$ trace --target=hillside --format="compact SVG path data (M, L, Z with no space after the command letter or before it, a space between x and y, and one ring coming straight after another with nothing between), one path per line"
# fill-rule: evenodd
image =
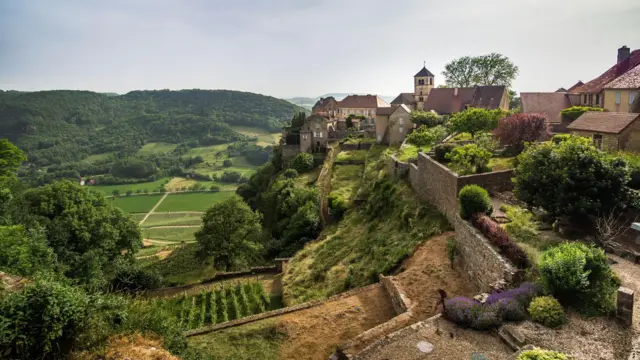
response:
M328 93L323 95L311 98L312 97L296 97L286 98L285 100L293 104L307 108L311 109L316 102L321 98L332 97L339 101L349 95L354 93ZM381 95L379 96L388 103L389 103L395 99L395 96Z
M232 129L231 125L257 127L271 132L278 131L294 114L302 109L286 101L262 95L228 90L134 91L124 95L102 94L86 91L59 91L26 92L0 91L0 133L16 144L27 153L30 162L38 166L43 166L81 160L90 155L117 152L125 155L133 153L149 142L182 143L195 140L204 145L213 145L241 140L245 137Z

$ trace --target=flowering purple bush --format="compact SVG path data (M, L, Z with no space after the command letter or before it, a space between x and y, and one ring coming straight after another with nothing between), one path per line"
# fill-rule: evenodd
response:
M492 244L498 248L501 254L512 262L516 266L520 268L526 268L530 266L530 263L526 254L519 246L510 239L505 229L486 215L479 215L472 218L472 223Z
M445 299L444 314L445 318L459 325L466 326L470 326L481 304L474 300L464 297L458 297L446 300Z
M471 323L471 328L478 330L483 330L498 326L502 323L501 312L498 304L490 305L485 305L477 306L474 319Z
M500 317L503 321L521 321L526 319L527 315L526 308L520 303L514 299L505 298L501 299L497 302L497 306L499 307Z
M528 307L533 298L537 295L538 289L536 285L532 283L522 283L520 287L500 292L493 293L486 299L485 304L491 304L499 302L499 300L504 299L514 299L524 306L525 308Z

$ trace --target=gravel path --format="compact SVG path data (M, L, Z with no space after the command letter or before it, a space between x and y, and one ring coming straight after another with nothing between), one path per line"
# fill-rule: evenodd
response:
M155 210L169 194L170 193L165 193L163 196L155 205L145 216L139 223L139 225L143 224L147 219Z

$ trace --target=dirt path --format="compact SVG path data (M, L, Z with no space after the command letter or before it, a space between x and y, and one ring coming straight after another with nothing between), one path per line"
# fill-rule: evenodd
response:
M449 297L462 296L472 296L476 294L473 284L467 276L452 268L448 259L446 251L447 239L455 234L454 232L447 232L428 239L415 251L413 255L404 262L401 268L401 272L395 276L414 305L417 304L412 311L416 321L426 319L436 314L435 307L439 299L438 288L446 291Z
M147 219L162 202L169 194L170 193L165 193L162 197L155 205L145 216L139 223L139 225L143 224Z
M169 225L167 226L155 226L147 227L147 229L159 229L178 228L199 228L202 226L200 225Z

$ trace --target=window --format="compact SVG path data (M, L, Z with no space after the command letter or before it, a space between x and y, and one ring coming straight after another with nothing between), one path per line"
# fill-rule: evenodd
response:
M593 142L595 147L599 149L601 149L602 145L602 141L603 139L602 135L598 134L594 134L593 137Z
M419 102L423 102L423 98L421 95L419 98Z
M589 96L589 104L592 104L593 102L593 96L591 93Z
M429 81L430 85L433 85L433 78L430 78Z
M421 95L423 95L423 91L421 89L420 94Z
M403 118L399 118L398 123L402 126L404 123L404 119Z
M629 105L633 104L633 103L635 99L635 93L632 91L630 91L629 94Z
M419 79L418 81L418 85L424 85L424 79Z
M600 96L601 95L597 94L595 100L595 104L598 105L599 105L600 101Z
M402 125L401 125L398 130L399 133L403 133L404 131L404 129Z
M302 140L307 140L307 136L305 133L302 138L304 139Z
M314 137L319 138L323 137L323 133L321 132L314 132Z
M621 103L621 92L616 92L616 102L614 103L619 104Z
M586 104L587 104L587 94L584 95L583 103Z

